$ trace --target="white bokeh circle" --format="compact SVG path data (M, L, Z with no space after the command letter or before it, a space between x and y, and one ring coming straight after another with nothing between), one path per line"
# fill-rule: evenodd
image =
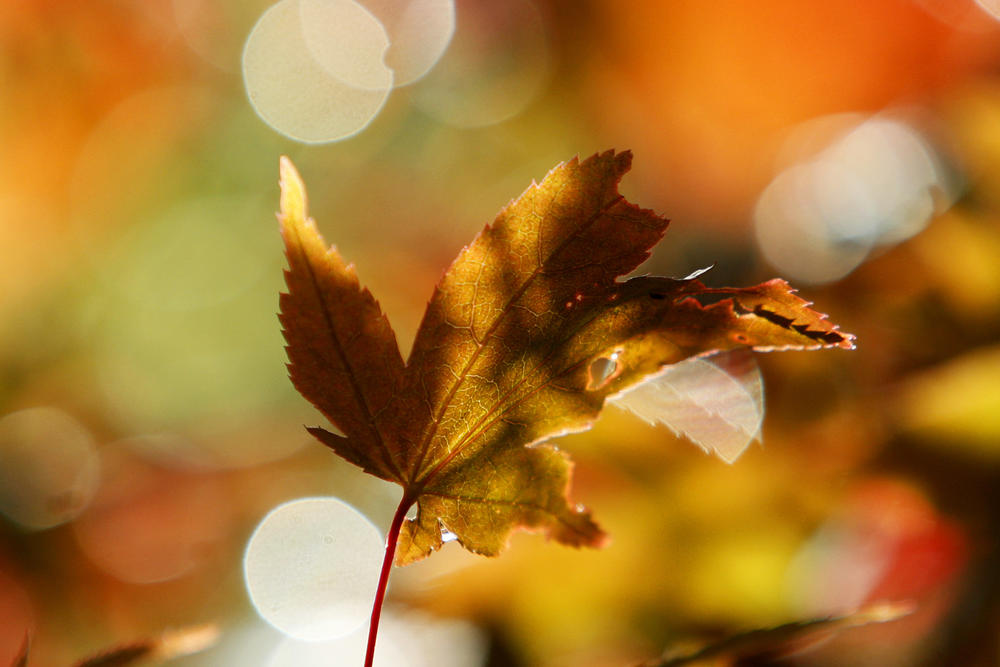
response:
M250 102L257 114L272 128L290 138L307 143L322 143L344 139L358 133L372 121L382 108L391 89L391 79L384 89L367 89L354 86L332 75L316 58L303 33L299 0L281 0L263 14L249 35L242 56L244 82ZM364 68L368 72L357 75L365 82L377 76L378 68L368 64ZM377 20L369 16L372 23L378 24Z
M312 58L330 75L349 86L366 90L385 91L393 86L393 72L384 64L385 52L389 47L389 37L381 22L359 3L352 0L298 0L302 36Z
M413 83L426 75L442 56L452 39L456 26L454 0L359 0L361 4L381 22L389 36L390 44L385 56L385 62L394 72L394 85L398 87Z
M253 605L262 618L289 637L310 641L331 640L348 634L360 627L368 619L377 586L383 553L382 537L374 525L351 506L336 498L304 498L280 505L264 517L248 542L244 559L245 583Z
M510 0L496 3L457 2L455 32L447 51L415 90L414 103L423 111L441 122L460 127L483 127L505 121L521 113L531 104L550 82L551 69L549 39L541 13L531 0Z

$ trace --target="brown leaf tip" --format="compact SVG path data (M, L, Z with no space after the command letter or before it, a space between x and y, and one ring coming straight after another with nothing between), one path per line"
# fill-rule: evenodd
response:
M794 320L769 310L762 305L758 304L750 312L783 328L793 330L800 334L816 341L823 347L839 347L843 349L854 349L854 335L840 332L835 324L829 329L812 329L808 323L796 324ZM819 318L825 321L827 316L820 314Z
M854 350L856 337L852 334L840 331L839 326L829 322L827 315L812 309L813 303L796 295L797 290L782 279L775 278L759 286L766 293L777 293L776 304L792 307L791 318L759 303L747 307L741 304L737 295L733 300L733 308L737 315L754 315L775 325L813 340L816 344L803 349L836 348ZM796 347L784 348L780 347L756 347L761 351L788 349L796 349ZM791 304L779 297L784 296L791 300Z
M603 548L610 544L610 536L593 520L589 511L583 505L577 505L575 509L575 520L572 524L568 523L564 524L564 529L553 534L554 538L561 543L578 548L588 547L593 548Z

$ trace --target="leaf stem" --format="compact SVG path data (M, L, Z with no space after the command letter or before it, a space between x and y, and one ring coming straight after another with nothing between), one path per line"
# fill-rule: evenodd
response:
M407 513L415 501L405 492L393 517L386 539L386 549L372 610L365 662L365 667L372 667L379 622L388 582L393 563L400 530Z

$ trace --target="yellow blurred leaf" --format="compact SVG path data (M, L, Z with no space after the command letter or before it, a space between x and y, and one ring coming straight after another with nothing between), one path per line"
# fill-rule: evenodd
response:
M1000 345L972 351L925 372L907 382L898 397L897 412L903 429L924 439L930 444L1000 462Z
M963 314L972 319L992 319L1000 308L1000 225L997 221L978 218L958 209L952 209L937 220L923 233L912 240L911 246L934 280L944 292L949 303L960 309Z

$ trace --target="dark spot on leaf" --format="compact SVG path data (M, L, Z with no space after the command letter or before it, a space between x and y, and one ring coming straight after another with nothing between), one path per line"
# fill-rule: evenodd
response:
M823 335L819 338L824 341L831 344L835 344L843 342L850 340L843 335L834 331L823 333Z
M772 311L768 310L761 305L757 305L753 311L754 314L784 328L791 328L793 323L793 319L782 316Z
M828 344L837 344L846 340L843 335L835 331L830 331L826 332L815 330L810 330L807 325L792 325L794 329L803 335L815 340Z

